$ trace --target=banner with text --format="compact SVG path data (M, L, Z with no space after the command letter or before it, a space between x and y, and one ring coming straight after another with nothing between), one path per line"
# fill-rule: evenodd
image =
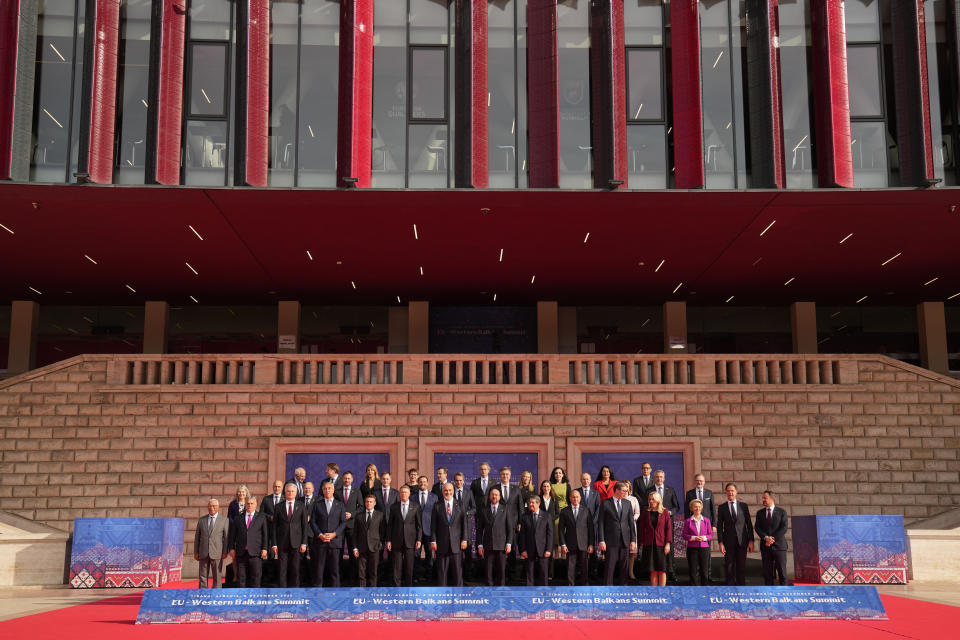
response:
M551 588L527 587L332 589L251 589L223 590L153 589L145 591L136 624L167 623L219 623L242 622L388 620L520 620L703 619L888 619L875 586L803 587L565 587Z

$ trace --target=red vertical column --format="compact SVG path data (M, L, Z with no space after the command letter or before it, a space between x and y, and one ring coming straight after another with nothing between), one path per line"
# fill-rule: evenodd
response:
M340 29L338 113L337 170L337 187L370 187L371 181L373 50L373 0L341 0Z
M747 30L747 87L750 121L750 143L752 166L750 187L785 188L785 163L783 143L782 109L778 25L778 0L746 0Z
M901 181L904 186L927 186L934 180L933 147L931 128L924 7L923 0L904 0L890 5L893 42L893 62L897 133Z
M528 125L528 183L530 188L555 188L559 186L559 90L558 67L558 24L556 0L529 0L527 7Z
M592 146L595 188L609 188L615 185L619 188L626 188L627 170L625 61L623 1L618 0L595 0L591 6L590 28L591 38L591 78Z
M702 188L705 184L704 171L700 52L699 8L698 0L672 0L671 5L671 44L673 125L675 185L678 189Z
M18 0L8 0L0 4L0 179L6 180L11 178L14 131L14 118L15 110L17 65L20 4Z
M268 184L268 135L270 64L270 0L242 0L238 5L238 35L235 158L235 183L261 187Z
M484 188L488 186L488 112L487 57L488 35L487 0L456 0L455 101L455 113L457 125L454 130L456 158L454 169L456 187L471 187Z
M843 0L811 0L811 14L813 49L813 70L815 127L818 165L818 184L822 187L854 187L851 133Z
M160 0L154 14L151 34L150 107L148 118L148 137L146 182L177 186L180 182L185 50L186 0Z
M93 53L91 67L84 72L92 75L89 108L89 118L88 143L86 151L86 171L91 182L105 184L112 183L114 159L114 135L116 116L117 82L119 47L120 0L96 0L93 21Z

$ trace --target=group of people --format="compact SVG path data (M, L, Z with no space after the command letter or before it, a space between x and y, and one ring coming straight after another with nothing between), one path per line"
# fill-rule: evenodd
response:
M494 479L489 463L479 464L479 476L468 485L462 471L448 479L448 468L438 468L436 483L410 468L406 483L395 489L391 475L370 464L358 484L350 470L341 473L337 463L329 463L318 490L300 467L288 481L275 480L272 493L260 501L242 484L224 516L219 513L219 501L212 497L196 526L194 556L199 563L200 587L219 586L223 562L230 556L228 582L241 587L259 587L264 577L277 586L339 586L355 579L358 586L412 586L415 579L440 586L463 586L465 571L491 586L502 586L521 569L525 585L546 585L550 579L572 586L592 583L620 585L649 576L650 585L675 584L673 520L683 517L676 491L665 484L665 473L644 462L641 475L631 481L617 481L609 466L603 465L596 480L584 472L575 488L559 466L536 487L530 471L522 472L519 485L511 482L511 468L502 467ZM745 585L746 558L758 536L765 584L786 584L787 515L769 490L762 493L763 506L752 521L748 505L739 500L735 483L725 484L726 499L718 505L702 474L695 475L695 486L684 495L689 514L681 526L693 586L711 583L710 558L711 541L716 539L725 563L727 585Z

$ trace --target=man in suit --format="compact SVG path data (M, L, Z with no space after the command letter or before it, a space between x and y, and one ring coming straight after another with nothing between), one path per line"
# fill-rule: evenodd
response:
M491 465L486 462L481 462L478 468L480 476L473 480L470 486L470 490L474 498L474 503L478 509L487 506L487 493L490 487L494 485L494 480L490 476Z
M448 481L448 469L445 467L439 467L436 471L437 482L432 487L431 491L437 495L439 500L442 498L442 488Z
M670 512L671 522L676 522L681 516L681 508L675 489L665 485L665 471L657 469L654 473L654 485L644 496L654 492L658 493L661 499L661 503L664 508ZM674 547L671 530L670 551L666 554L667 568L667 579L672 584L676 582L674 566Z
M594 553L595 535L595 523L592 515L587 507L582 504L583 499L580 491L573 491L570 495L570 505L561 510L558 523L558 536L562 551L567 557L567 582L569 587L577 584L586 585L588 581L589 571L589 558ZM575 581L578 570L580 574L580 582Z
M314 587L322 587L325 575L329 574L331 587L340 588L340 560L344 546L343 541L347 523L344 503L335 499L335 484L328 479L321 484L322 498L314 501L310 522L314 550L312 579Z
M643 462L641 469L641 475L633 479L633 495L639 499L645 499L654 483L654 479L652 473L652 465L648 462Z
M312 535L308 535L307 551L301 558L300 576L302 581L300 586L305 587L311 586L313 574L313 566L315 563L315 546L316 540ZM303 484L304 494L301 500L302 501L309 525L313 508L318 498L315 494L315 488L312 482L306 480Z
M304 484L304 492L303 501L306 512L308 516L308 521L311 514L314 502L316 499L315 488L312 482L306 481Z
M231 526L231 535L230 554L236 566L237 583L240 588L257 588L261 586L262 563L267 557L269 548L273 546L266 514L257 511L257 499L253 496L246 497L245 512L238 514Z
M416 503L410 500L411 491L408 485L402 485L398 492L400 500L391 507L389 534L387 541L387 549L391 554L393 569L394 586L398 587L403 586L410 587L413 583L413 573L415 559L421 549L422 541L422 524L419 509Z
M524 561L525 577L525 586L547 586L548 564L552 553L554 534L554 526L552 517L545 513L540 511L541 498L536 495L531 495L528 502L529 509L521 519L518 535L518 546L521 557Z
M221 588L220 572L222 568L222 561L227 557L229 550L229 523L226 515L218 515L219 503L217 499L211 498L208 502L208 515L202 517L197 521L194 544L194 559L199 562L199 583L198 588L203 589L208 588L208 573L213 581L213 588Z
M355 515L363 509L363 500L361 491L353 486L354 474L348 470L343 472L340 478L342 485L338 490L335 486L334 498L344 504L344 515L346 522L343 536L346 541L343 546L340 562L340 568L341 586L350 586L355 585L357 580L356 561L352 554L351 543Z
M463 571L465 576L470 577L474 577L474 567L471 544L473 533L476 527L476 503L472 492L465 482L465 475L461 472L457 472L454 476L454 498L465 514L465 525L468 542L468 546L463 555Z
M770 586L776 584L780 586L786 586L786 559L787 545L785 537L788 525L788 517L784 509L775 505L773 492L768 489L762 493L763 508L756 513L755 531L760 540L760 551L765 585Z
M505 466L498 469L499 483L492 486L497 487L501 495L500 503L506 508L510 510L515 527L519 526L520 520L527 506L522 504L520 487L516 484L511 484L511 468ZM507 555L508 575L514 580L519 579L520 568L516 552ZM488 489L488 497L490 489Z
M589 473L583 472L580 477L581 485L574 491L580 494L582 498L581 503L588 510L592 517L595 530L598 524L600 508L602 502L599 494L592 486L592 478ZM589 564L590 578L599 579L599 574L601 563L599 557L598 553ZM596 544L594 553L596 553Z
M385 472L380 476L381 484L381 488L374 492L376 499L376 509L384 514L387 523L389 526L390 509L398 500L398 493L392 486L392 477L389 472Z
M698 473L695 477L694 488L686 492L684 503L685 509L689 513L689 505L692 500L699 499L703 504L702 515L710 520L712 529L716 527L716 504L713 492L705 487L705 478L702 473ZM709 561L707 567L707 584L711 584L711 569Z
M359 587L376 587L377 583L379 559L383 548L383 543L386 536L386 518L383 512L376 509L377 502L375 494L368 494L364 499L365 508L356 518L353 535L353 554L358 562Z
M438 500L438 496L430 490L429 479L421 474L418 478L418 489L411 499L418 504L422 526L421 553L417 555L417 572L419 581L429 581L433 567L433 554L430 548L430 538L432 530L431 526L433 509Z
M613 498L603 501L600 509L598 529L599 550L606 554L604 576L604 585L611 586L615 584L619 586L625 585L630 554L637 551L637 528L634 523L632 505L627 499L627 482L617 482Z
M306 471L304 467L299 467L294 470L294 475L292 478L288 479L286 484L294 484L297 490L297 499L302 500L304 493L303 487L306 480Z
M506 575L506 558L511 554L516 526L513 512L501 502L500 490L494 484L484 498L489 502L478 511L477 526L477 548L479 557L484 560L486 581L487 586L504 586Z
M449 571L453 569L454 579L454 586L463 586L462 567L462 553L467 547L467 536L464 512L454 499L454 485L448 482L443 487L441 500L434 505L431 521L431 549L435 552L438 575L438 586L447 586Z
M733 483L728 483L725 487L727 500L718 506L717 521L716 525L719 548L724 557L726 572L726 585L745 585L746 556L748 551L753 553L754 547L754 533L747 505L737 500L737 486Z
M289 584L295 587L299 586L300 555L306 552L309 533L306 513L301 502L297 498L297 487L295 483L286 483L284 490L285 500L279 504L279 509L275 513L272 553L279 559L277 586L284 588Z
M339 465L335 462L331 462L326 465L327 480L333 483L335 494L341 490L343 485L342 479L340 473Z
M273 482L273 492L264 497L260 504L260 509L267 519L267 525L272 535L274 529L275 513L277 506L284 501L283 490L284 482L278 479ZM262 583L272 585L276 583L278 571L278 560L273 556L269 555L263 567Z

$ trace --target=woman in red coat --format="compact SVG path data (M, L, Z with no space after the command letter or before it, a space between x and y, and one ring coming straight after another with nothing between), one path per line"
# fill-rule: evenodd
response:
M598 476L598 480L594 482L593 487L598 493L601 501L607 500L613 496L614 491L616 484L615 478L609 466L603 465L600 470Z
M650 585L655 586L665 586L667 565L666 557L670 550L670 541L672 537L672 530L670 513L663 508L660 495L654 490L648 496L648 510L642 513L638 520L638 541L642 546L641 571L649 569L650 573Z

